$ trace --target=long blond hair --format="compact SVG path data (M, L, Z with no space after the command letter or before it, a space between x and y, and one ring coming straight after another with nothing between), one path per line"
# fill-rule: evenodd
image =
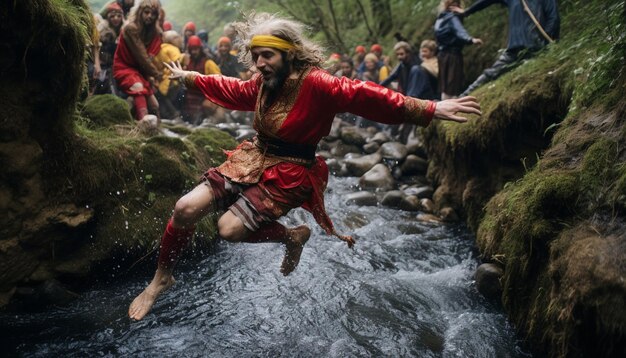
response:
M275 14L253 12L244 16L244 21L232 23L237 33L238 39L234 45L239 47L238 58L248 68L253 68L254 66L250 50L250 42L253 36L258 35L272 35L293 43L295 47L293 51L293 64L296 69L301 69L310 66L318 66L322 64L325 59L323 47L305 37L303 32L307 29L305 25L296 21L282 18Z
M460 7L463 7L464 5L462 0L441 0L441 1L438 7L438 13L441 13L447 10L450 5L456 4Z

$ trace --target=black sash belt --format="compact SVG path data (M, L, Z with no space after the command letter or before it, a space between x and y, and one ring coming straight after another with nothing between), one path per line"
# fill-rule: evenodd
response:
M275 156L300 158L309 161L315 159L315 154L316 146L314 145L300 144L290 143L274 139L262 139L257 136L254 142L260 149L267 153Z

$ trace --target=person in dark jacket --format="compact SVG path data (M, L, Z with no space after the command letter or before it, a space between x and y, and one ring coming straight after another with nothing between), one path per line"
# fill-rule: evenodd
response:
M441 95L441 99L455 98L462 92L465 79L464 76L464 63L462 51L464 46L468 44L483 44L482 40L469 35L457 14L449 9L453 6L462 9L460 0L442 0L440 4L440 12L434 26L434 30L438 47L438 53L437 57L439 72L439 83Z
M381 86L388 86L394 81L398 80L398 91L407 96L418 98L435 99L436 95L432 87L427 70L421 66L422 61L418 55L414 53L411 45L403 40L394 45L394 52L399 63L387 78L380 83ZM412 124L402 124L397 130L395 126L392 130L392 135L397 135L400 142L406 143L414 127Z
M464 11L459 8L451 8L463 18L494 4L499 3L508 7L509 17L509 32L507 48L490 68L486 69L460 96L463 97L481 85L495 79L512 68L522 60L531 56L546 45L548 41L523 7L525 2L545 32L553 41L559 38L560 20L555 0L479 0Z

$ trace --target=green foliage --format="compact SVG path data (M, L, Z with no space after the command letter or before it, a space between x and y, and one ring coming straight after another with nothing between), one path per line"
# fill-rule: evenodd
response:
M89 97L86 101L81 112L82 116L88 118L91 124L98 127L105 127L117 124L130 124L134 122L127 102L124 100L112 94L106 94L104 95L98 95Z

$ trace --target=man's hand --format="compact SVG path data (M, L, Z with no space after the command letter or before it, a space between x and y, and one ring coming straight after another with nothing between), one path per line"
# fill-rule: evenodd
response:
M467 118L456 115L458 112L463 113L481 115L480 106L475 97L469 96L460 98L444 100L436 103L436 107L434 117L444 120L448 120L463 123L467 121Z
M177 62L172 62L169 64L164 62L164 65L169 69L171 73L169 77L171 79L180 79L184 77L190 71L187 71L183 70L181 65L179 61L175 61Z
M472 43L475 44L479 45L483 45L483 41L479 38L472 38Z
M448 7L448 10L460 15L463 15L464 13L464 9L461 8L461 7L454 5Z

